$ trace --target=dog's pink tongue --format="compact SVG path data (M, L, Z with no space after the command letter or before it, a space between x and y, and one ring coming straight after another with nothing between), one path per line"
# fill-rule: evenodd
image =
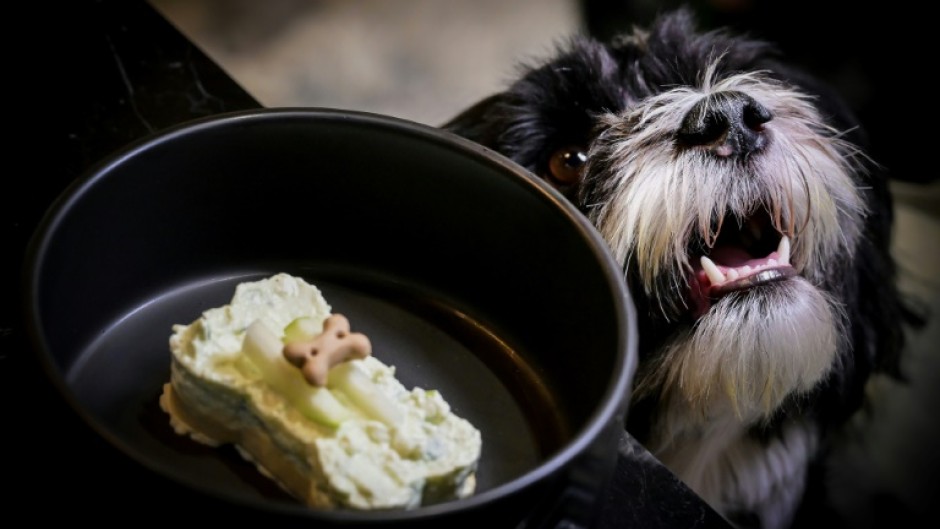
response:
M709 311L713 300L731 292L746 290L759 285L788 279L798 274L790 263L790 244L787 236L780 239L777 249L762 257L754 257L739 246L731 245L723 245L715 247L708 256L703 256L696 262L692 263L692 276L689 282L688 300L692 314L697 319Z
M693 317L697 319L707 313L712 304L711 289L713 285L699 263L694 261L692 277L690 281L689 301ZM766 264L768 257L758 258L753 257L741 247L733 246L719 246L710 251L709 258L717 265L728 268L738 268L746 266L755 267Z
M747 265L753 265L760 261L765 261L767 258L759 259L755 259L742 248L734 246L719 246L712 250L709 256L716 264L735 268Z

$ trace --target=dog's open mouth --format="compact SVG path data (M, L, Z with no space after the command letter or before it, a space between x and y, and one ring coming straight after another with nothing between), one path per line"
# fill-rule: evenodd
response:
M704 244L698 245L700 256L693 255L693 276L690 283L691 308L696 319L707 312L713 301L730 292L739 291L774 282L785 280L797 274L790 261L790 239L776 229L767 212L762 209L753 215L740 220L729 214L721 222L717 237L711 245Z

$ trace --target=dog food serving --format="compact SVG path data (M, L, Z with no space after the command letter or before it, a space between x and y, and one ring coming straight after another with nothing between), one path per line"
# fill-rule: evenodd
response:
M481 451L481 433L468 421L454 414L439 391L419 388L407 389L395 377L395 370L372 355L372 344L364 334L352 332L350 321L341 314L334 314L318 288L297 277L282 273L257 281L238 284L230 304L208 310L189 325L174 325L170 339L171 376L159 400L175 431L210 446L233 444L244 457L299 501L316 508L380 509L405 509L474 494L475 474Z

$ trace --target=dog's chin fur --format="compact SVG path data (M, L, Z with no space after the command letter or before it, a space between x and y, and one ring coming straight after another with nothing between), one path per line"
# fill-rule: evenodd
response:
M819 431L811 421L789 421L773 440L758 440L748 435L748 428L768 422L789 397L810 392L831 369L837 369L842 339L842 314L837 303L804 280L800 279L758 287L758 291L726 296L690 328L681 332L664 346L658 357L644 364L638 379L636 398L654 397L659 403L658 416L645 440L646 446L707 501L729 515L738 511L756 513L766 526L785 526L798 504L806 471L818 444Z
M866 379L873 370L894 367L900 346L899 312L888 245L892 212L885 180L865 156L864 136L842 101L819 82L780 61L769 44L720 31L696 32L690 12L681 10L664 16L646 30L636 30L605 45L587 38L573 39L543 64L530 65L505 92L491 96L445 124L445 128L497 150L549 181L592 221L620 264L640 313L640 359L627 427L656 456L722 514L741 525L775 529L789 526L803 501L805 484L829 448L829 434L859 407ZM789 241L787 272L740 288L717 288L700 256L749 255L743 262L775 267ZM746 130L727 127L719 135L696 136L712 118L732 120L730 109L762 118ZM555 175L554 154L575 149L587 158L576 179ZM750 129L758 139L745 144Z
M728 415L745 425L768 420L791 394L809 392L832 369L837 368L843 333L841 308L832 298L802 279L766 285L748 291L726 295L693 325L680 331L663 345L657 356L644 363L635 392L638 399L654 395L665 405L662 414L670 420L660 422L652 434L652 445L668 445L671 439L687 437L686 427L697 428L717 416Z

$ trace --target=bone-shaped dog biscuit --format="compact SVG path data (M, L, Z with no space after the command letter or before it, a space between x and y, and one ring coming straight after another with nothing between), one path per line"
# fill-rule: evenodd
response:
M310 340L293 342L286 344L283 349L283 354L290 363L300 369L305 379L310 385L325 386L329 369L338 364L353 359L365 358L371 354L371 342L363 333L350 333L350 324L345 316L338 314L334 314L327 318L324 323L323 332Z

